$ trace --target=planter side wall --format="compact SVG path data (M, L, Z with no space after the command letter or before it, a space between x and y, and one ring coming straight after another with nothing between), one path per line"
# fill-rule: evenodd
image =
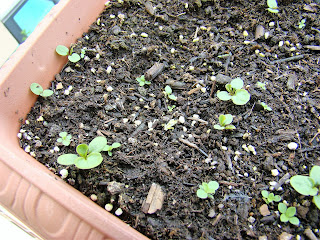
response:
M30 92L29 87L31 83L36 82L40 84L45 88L49 87L51 82L66 62L66 58L59 56L55 53L55 47L60 44L68 46L84 33L104 8L105 0L90 1L86 0L61 0L50 12L26 41L17 50L7 62L0 68L0 100L1 104L0 119L0 203L44 239L148 239L111 214L110 214L56 176L20 148L17 137L17 133L22 119L24 119L36 100L36 96Z

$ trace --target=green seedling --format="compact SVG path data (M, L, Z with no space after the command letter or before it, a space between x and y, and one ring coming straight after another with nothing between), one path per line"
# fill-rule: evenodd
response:
M277 1L275 0L267 0L268 9L267 10L272 13L279 13Z
M266 90L266 83L261 83L263 82L258 81L256 84L257 87L263 90Z
M168 111L170 112L174 111L172 110L177 106L173 105L172 106L168 106Z
M226 130L228 129L233 130L231 129L236 129L236 127L234 125L230 124L232 122L233 118L231 114L227 114L225 115L221 114L219 117L219 121L220 125L219 124L215 124L214 127L215 129L222 130L226 129Z
M262 189L261 193L263 197L263 200L268 204L273 202L277 202L281 201L281 197L279 195L275 195L272 193L267 192L269 191L263 190Z
M72 138L72 135L69 134L69 136L67 132L60 132L59 135L61 137L56 140L58 141L56 142L61 143L66 146L69 146Z
M291 224L295 225L299 225L300 223L299 219L296 217L293 216L296 214L296 209L295 207L291 207L287 208L287 206L283 203L279 203L278 205L278 209L281 214L280 217L280 221L285 223L289 221Z
M263 110L272 111L272 108L267 105L266 103L262 102L258 103L265 109Z
M211 198L211 199L215 198L212 196L216 193L215 192L219 187L219 183L215 181L210 181L209 183L203 182L202 181L202 185L200 185L198 190L197 191L197 196L202 199Z
M78 62L81 58L79 54L75 53L73 53L73 48L72 48L69 50L66 46L60 45L59 44L56 48L57 55L58 54L62 56L68 56L69 61L73 62L74 63Z
M101 164L102 160L103 162L103 157L102 157L100 152L103 151L107 143L107 139L106 138L102 136L98 136L91 141L89 145L85 144L81 144L76 147L76 152L79 154L64 154L58 157L57 162L62 165L73 165L73 164L80 169L90 169L96 167Z
M299 29L305 28L304 27L306 26L305 22L306 24L306 19L302 19L299 23L299 27L298 25Z
M164 92L164 94L167 98L172 100L175 101L177 100L177 97L176 96L172 94L172 90L170 86L168 84L165 88L163 94Z
M247 103L250 99L250 95L247 90L243 89L242 88L244 84L243 80L240 78L235 78L229 83L231 84L226 84L225 87L227 91L219 91L217 92L217 96L220 100L225 101L232 100L234 104L239 105L243 105Z
M30 90L35 94L39 96L46 97L51 96L53 93L53 91L48 89L44 90L43 90L42 86L37 83L32 83L30 86Z
M85 57L85 51L86 53L85 48L84 48L82 49L81 50L80 57L83 58Z
M178 123L178 120L171 119L169 122L163 125L165 131L166 131L174 129L174 127L173 126Z
M319 192L320 188L320 166L313 166L310 171L309 176L296 175L290 178L290 183L293 188L299 193L306 196L313 196L313 203L318 207L316 208L320 209L320 196Z
M112 150L121 146L121 144L117 142L113 143L110 147L110 145L106 145L103 150L103 151L107 151L109 156L112 156L112 152L111 152Z
M141 86L143 86L147 84L148 85L152 84L151 83L150 81L146 81L145 78L145 77L146 76L142 75L139 77L135 79L139 82L140 87Z

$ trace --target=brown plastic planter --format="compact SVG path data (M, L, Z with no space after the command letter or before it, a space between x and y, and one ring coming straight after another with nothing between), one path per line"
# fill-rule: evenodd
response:
M7 62L0 69L0 195L0 204L6 208L39 235L45 239L148 239L123 222L100 207L76 190L71 187L26 153L19 146L17 135L21 119L25 118L37 98L29 90L30 83L36 82L47 87L65 63L61 58L55 54L55 47L59 44L69 45L81 36L104 8L105 0L62 0L50 12L26 41L17 50Z

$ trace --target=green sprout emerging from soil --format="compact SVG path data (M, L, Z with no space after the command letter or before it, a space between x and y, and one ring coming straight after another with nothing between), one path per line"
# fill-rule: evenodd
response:
M256 84L257 87L263 90L266 90L266 83L261 83L263 82L258 81Z
M299 23L299 27L298 25L299 29L303 29L306 25L305 22L306 24L306 19L302 19Z
M281 197L279 195L275 195L272 193L267 192L269 191L263 190L262 189L261 193L263 197L263 200L268 204L273 202L277 202L281 201Z
M280 217L280 221L285 223L289 221L291 224L295 225L299 225L300 223L299 219L296 217L293 216L296 214L296 209L295 207L291 207L287 208L287 206L283 203L279 203L278 208L279 212L281 213Z
M30 86L30 90L35 94L39 96L46 97L51 96L53 93L53 91L48 89L44 90L41 85L40 85L37 83L32 83Z
M262 102L260 102L260 105L265 109L263 110L272 111L272 108L267 105L266 103Z
M96 167L101 164L102 160L103 162L103 157L102 157L100 152L103 151L106 146L107 142L106 138L102 136L98 136L91 141L89 145L85 144L81 144L77 146L76 151L79 154L64 154L58 157L57 162L62 165L73 165L73 164L80 169L90 169Z
M200 185L198 190L197 191L197 196L202 199L211 198L211 199L215 198L212 196L216 193L215 192L219 187L219 183L215 181L210 181L209 183L203 182L202 181L202 185Z
M220 100L225 101L232 100L234 104L239 105L243 105L247 103L250 99L250 95L247 90L243 89L242 88L244 84L243 80L240 78L235 78L229 83L231 84L226 84L225 87L227 91L219 91L217 92L217 96Z
M107 151L109 156L112 156L112 152L111 152L112 150L121 146L121 144L117 142L116 142L111 145L106 145L103 150L103 151Z
M174 111L172 110L177 106L175 105L171 105L173 106L168 106L168 111L170 112Z
M172 94L172 90L170 86L168 84L165 88L163 94L164 92L164 94L167 98L172 100L175 101L177 100L177 97L176 96Z
M230 124L233 120L233 118L231 114L227 114L225 115L221 114L219 117L219 124L215 124L214 127L215 129L222 130L227 129L225 130L229 129L231 130L237 128L234 125Z
M277 1L275 0L267 0L268 9L267 10L272 13L279 13Z
M171 130L175 128L173 126L178 123L178 120L171 119L168 123L164 124L163 125L165 131Z
M151 83L150 81L146 81L145 78L145 77L146 76L142 75L139 77L135 79L139 82L140 87L141 86L143 86L147 84L148 85L152 84Z
M72 138L72 135L69 134L69 136L67 132L60 132L59 135L61 137L56 140L58 141L56 142L61 143L66 146L69 146Z
M320 196L319 192L320 186L320 166L313 166L310 171L309 176L296 175L290 178L290 183L293 188L299 193L306 196L313 196L313 201L319 210L320 208Z
M57 55L58 54L62 56L68 56L69 61L73 62L74 63L78 62L81 58L79 54L75 53L73 53L73 48L72 48L69 50L66 46L62 45L58 45L56 48ZM84 53L83 52L80 54L84 56Z

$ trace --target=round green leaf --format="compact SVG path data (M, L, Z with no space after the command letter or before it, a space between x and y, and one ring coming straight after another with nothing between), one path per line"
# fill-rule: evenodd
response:
M232 115L231 114L227 114L223 116L225 116L224 124L227 125L231 123L233 119Z
M202 199L206 199L208 196L208 195L204 190L200 189L198 189L197 192L197 196Z
M279 195L275 195L274 200L276 202L277 202L281 201L281 197Z
M278 205L278 209L281 213L285 214L287 210L287 206L283 203L279 203Z
M267 4L269 8L273 8L274 9L278 8L277 1L275 0L267 0Z
M300 223L299 219L296 217L291 217L290 219L289 217L289 222L294 225L297 225L297 227Z
M233 97L226 91L219 91L217 92L217 96L220 100L224 101L227 101L231 99Z
M296 208L294 207L289 207L286 212L286 214L289 218L292 217L296 214Z
M233 79L230 84L232 88L237 90L242 88L244 84L244 83L242 79L238 77L238 78Z
M79 55L80 54L74 53L73 54L68 56L69 61L73 62L74 63L78 62L81 58Z
M284 213L280 215L280 221L283 222L288 222L289 220L289 219Z
M219 130L223 130L226 128L224 127L223 127L217 124L215 124L214 127L215 129Z
M320 195L316 195L318 196L314 196L313 199L314 204L316 205L319 210L320 208Z
M171 94L167 97L170 99L174 101L178 100L177 99L177 97L175 95Z
M101 163L103 160L103 158L100 153L94 152L93 152L87 156L87 159L80 157L75 160L75 165L80 169L90 169L96 167L101 164Z
M236 129L236 127L234 125L230 124L226 126L225 125L225 129L230 130Z
M44 90L40 95L43 97L47 97L52 95L53 93L53 91L48 89Z
M30 89L34 94L39 95L43 92L43 88L37 83L33 83L30 85Z
M64 155L59 156L57 160L58 163L62 165L70 165L75 164L75 159L76 159L79 157L75 154L62 154Z
M170 86L168 85L165 87L165 91L167 95L170 95L172 92L172 90Z
M312 167L310 172L309 176L314 180L315 186L320 186L320 166L316 166L316 165Z
M264 190L262 190L261 193L264 198L268 198L269 195L268 191Z
M85 158L87 157L88 149L89 149L88 145L84 144L81 144L77 146L76 151L81 157Z
M312 179L312 178L305 176L297 175L290 178L290 183L293 188L299 193L303 195L309 196L309 195L313 196L317 194L318 190L318 189L314 187L314 182Z
M60 45L59 44L56 48L56 52L60 55L63 56L67 56L69 54L69 50L66 46Z
M221 126L225 126L225 124L226 116L222 114L219 116L219 122Z
M107 143L107 139L106 138L102 136L99 136L95 138L90 142L89 147L89 151L88 151L89 153L96 152L98 153L102 151L105 147Z
M247 103L250 99L250 95L247 90L243 89L239 89L238 91L237 89L234 96L232 96L232 100L234 104L239 105L243 105Z
M215 181L210 181L208 184L208 189L207 193L215 193L215 192L219 187L219 183Z
M67 132L60 132L59 135L61 137L66 137L67 136Z
M112 144L112 148L117 148L121 146L121 144L117 142L116 142Z

